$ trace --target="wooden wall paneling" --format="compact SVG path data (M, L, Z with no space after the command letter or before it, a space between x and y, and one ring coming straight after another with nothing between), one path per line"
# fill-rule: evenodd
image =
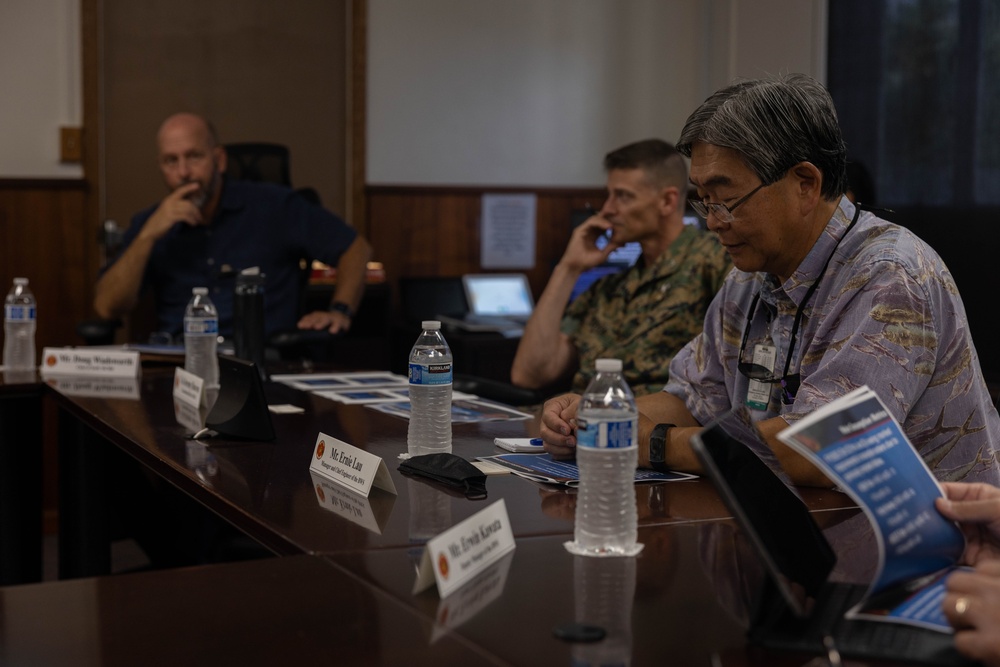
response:
M63 181L0 180L0 287L6 295L15 276L27 276L38 303L36 347L39 358L43 347L77 345L76 324L90 312L92 275L91 264L96 250L91 229L87 223L87 193L83 183L75 180ZM52 402L46 401L43 414L43 527L47 534L56 530L56 450L55 411Z
M394 308L399 312L398 285L400 278L415 277L455 276L483 271L480 261L480 233L481 197L484 193L533 192L538 195L536 218L536 255L534 267L524 271L528 276L536 299L544 288L553 267L561 256L569 236L571 211L589 204L598 210L604 198L604 190L596 188L566 189L508 188L459 188L408 186L369 186L367 227L376 260L383 262L387 277L395 295Z
M347 133L345 139L348 164L347 169L347 200L344 218L363 234L368 234L365 225L367 219L365 190L366 158L367 144L366 140L367 86L367 21L368 13L367 0L351 0L348 6L348 27L346 33L349 39L347 94Z
M83 184L78 181L11 181L0 183L0 287L5 295L15 276L26 276L38 303L36 346L39 353L44 346L62 346L77 344L76 325L89 311L90 301L89 278L89 253L90 231L85 222L85 196Z

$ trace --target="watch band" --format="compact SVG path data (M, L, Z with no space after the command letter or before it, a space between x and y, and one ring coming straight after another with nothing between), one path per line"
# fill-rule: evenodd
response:
M668 423L662 423L656 425L653 429L650 437L649 446L649 457L650 467L659 472L667 472L665 461L666 442L668 431L676 425Z
M330 305L328 309L329 312L339 312L347 316L348 318L353 319L354 313L350 306L348 304L341 301L333 301Z

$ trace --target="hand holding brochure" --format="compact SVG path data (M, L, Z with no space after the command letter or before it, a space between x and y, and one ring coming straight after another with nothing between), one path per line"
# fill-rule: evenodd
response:
M942 516L934 506L934 500L943 494L940 486L897 422L876 394L865 386L832 402L779 433L778 438L815 464L862 508L872 523L878 545L879 561L875 577L862 601L847 612L849 617L898 621L946 632L952 630L941 612L945 578L964 552L964 536L955 523Z

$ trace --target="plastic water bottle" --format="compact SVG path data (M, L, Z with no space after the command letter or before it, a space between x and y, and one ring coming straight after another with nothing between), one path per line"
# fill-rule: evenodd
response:
M440 330L440 321L423 321L421 333L414 344L409 357L409 393L411 408L407 439L408 453L412 456L441 452L451 452L452 445L451 405L453 370L453 355Z
M216 309L208 296L208 288L195 286L192 290L192 297L187 306L184 319L185 365L186 370L202 378L206 388L217 387L219 383L219 376L217 352L218 338L218 317Z
M598 556L633 556L643 548L637 541L637 517L634 482L638 448L635 441L638 427L638 413L633 394L622 377L622 361L617 359L599 359L596 363L596 375L587 388L578 406L576 459L579 470L580 480L575 518L574 541L566 543L566 548L574 554Z
M28 286L28 278L16 277L13 281L13 285L5 300L5 334L3 354L3 363L6 370L33 370L36 366L35 343L36 319L36 301Z
M573 643L571 653L571 664L575 667L626 666L631 664L632 652L632 616L636 585L636 558L593 558L574 556L574 586L575 620L582 625L595 625L605 630L606 636L602 641Z

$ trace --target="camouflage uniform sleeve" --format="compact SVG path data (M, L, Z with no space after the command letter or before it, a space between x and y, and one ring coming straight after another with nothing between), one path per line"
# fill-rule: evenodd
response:
M590 289L585 291L581 294L567 306L562 319L560 327L561 332L572 338L579 332L586 314L592 307L592 301L595 297L594 290Z
M721 288L726 277L732 268L731 258L724 248L712 234L706 241L705 255L706 259L704 264L706 281L706 293L709 303Z

